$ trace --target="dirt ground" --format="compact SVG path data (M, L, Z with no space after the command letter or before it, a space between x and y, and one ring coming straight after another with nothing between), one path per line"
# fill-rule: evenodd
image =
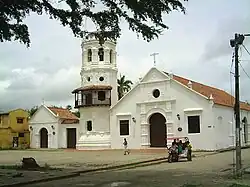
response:
M63 168L71 168L88 169L102 166L111 165L124 164L137 161L142 161L152 159L159 158L167 156L166 150L159 149L151 150L132 150L130 155L123 155L123 150L116 150L94 151L82 151L70 150L64 149L66 150L22 150L0 151L0 165L6 165L19 164L23 157L34 157L40 165L48 164L49 166ZM196 154L201 154L200 152Z

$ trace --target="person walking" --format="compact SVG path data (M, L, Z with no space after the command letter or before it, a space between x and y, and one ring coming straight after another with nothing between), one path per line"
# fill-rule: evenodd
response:
M130 154L130 151L128 149L128 143L125 137L124 139L124 143L123 141L124 149L124 155L129 154Z

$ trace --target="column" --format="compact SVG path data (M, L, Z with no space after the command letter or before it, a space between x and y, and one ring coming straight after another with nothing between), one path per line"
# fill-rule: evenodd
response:
M110 57L109 53L109 49L104 49L104 63L106 64L110 64L109 59L109 55Z
M92 64L98 64L99 61L98 50L97 48L93 48L92 51Z

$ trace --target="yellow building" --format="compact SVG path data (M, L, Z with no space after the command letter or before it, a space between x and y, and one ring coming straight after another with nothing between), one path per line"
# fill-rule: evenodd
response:
M29 147L30 143L30 136L28 124L28 116L29 116L28 112L22 109L17 109L4 113L0 113L0 148L5 149L16 147L21 148L25 148Z

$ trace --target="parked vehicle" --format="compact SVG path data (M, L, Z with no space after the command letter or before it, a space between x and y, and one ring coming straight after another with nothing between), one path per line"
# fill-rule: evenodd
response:
M189 142L187 138L185 138L185 142L182 142L182 147L184 148L181 153L178 153L178 149L177 147L173 147L173 146L169 148L168 149L168 162L170 163L174 162L178 162L181 159L187 159L187 161L192 161L191 151L191 147L187 147L186 143L187 144ZM175 143L179 144L179 140L178 142Z

